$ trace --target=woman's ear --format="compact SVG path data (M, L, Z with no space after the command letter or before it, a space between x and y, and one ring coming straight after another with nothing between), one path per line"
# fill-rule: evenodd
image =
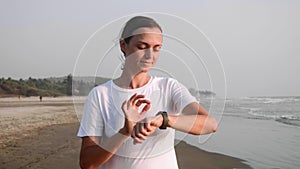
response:
M126 43L124 39L120 39L119 44L120 44L120 48L122 52L124 55L125 56L127 55L125 54L126 48Z

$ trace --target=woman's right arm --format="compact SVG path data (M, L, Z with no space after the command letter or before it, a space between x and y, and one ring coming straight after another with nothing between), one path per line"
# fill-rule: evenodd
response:
M146 112L150 109L150 101L143 98L146 96L142 95L134 94L129 100L125 100L122 105L122 110L125 116L125 122L123 127L116 134L109 138L101 141L101 137L97 136L90 136L82 137L82 142L80 156L80 167L83 169L93 169L98 167L102 165L110 159L120 147L127 138L129 138L132 133L133 129L137 122L141 120L144 116ZM140 113L139 108L143 104L144 106Z
M90 136L82 137L82 142L80 154L80 167L83 169L92 169L97 168L97 167L102 165L110 159L115 153L123 143L130 135L123 133L121 129L120 132L105 140L101 142L101 137L94 136Z

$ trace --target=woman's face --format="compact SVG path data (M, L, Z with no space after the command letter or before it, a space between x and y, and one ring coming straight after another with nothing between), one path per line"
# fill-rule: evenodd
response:
M137 73L142 71L143 72L148 72L156 63L160 53L160 51L162 44L162 34L159 28L155 27L151 28L144 27L146 28L140 28L136 30L132 33L135 35L131 38L128 44L123 40L120 43L121 48L123 52L124 52L126 57L125 64L125 69L129 69L128 68L132 71Z

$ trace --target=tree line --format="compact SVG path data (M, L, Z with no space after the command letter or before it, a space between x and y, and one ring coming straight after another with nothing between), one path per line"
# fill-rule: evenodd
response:
M9 77L7 79L3 78L0 79L0 96L9 96L14 95L25 96L29 97L30 96L51 96L55 97L60 96L69 96L73 95L80 96L86 96L93 87L103 83L109 80L109 78L97 77L74 77L70 74L63 77L39 78L34 78L30 77L27 79L22 79L16 80ZM204 97L213 97L216 95L214 92L206 90L204 91L197 90L193 88L190 88L189 91L191 94L197 98Z
M77 77L75 78L70 74L64 77L50 78L34 78L30 77L27 79L22 79L16 80L9 77L0 79L0 95L3 96L19 95L20 96L51 96L55 97L59 96L82 95L87 95L90 90L96 85L98 85L95 80L91 80L91 76L87 81L86 78L81 78ZM107 81L107 79L103 78L97 78L99 83Z

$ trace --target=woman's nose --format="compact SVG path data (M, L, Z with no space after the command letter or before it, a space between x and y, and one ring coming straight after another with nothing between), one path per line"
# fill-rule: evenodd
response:
M147 58L151 58L153 55L153 49L152 48L149 48L145 49L145 57Z

